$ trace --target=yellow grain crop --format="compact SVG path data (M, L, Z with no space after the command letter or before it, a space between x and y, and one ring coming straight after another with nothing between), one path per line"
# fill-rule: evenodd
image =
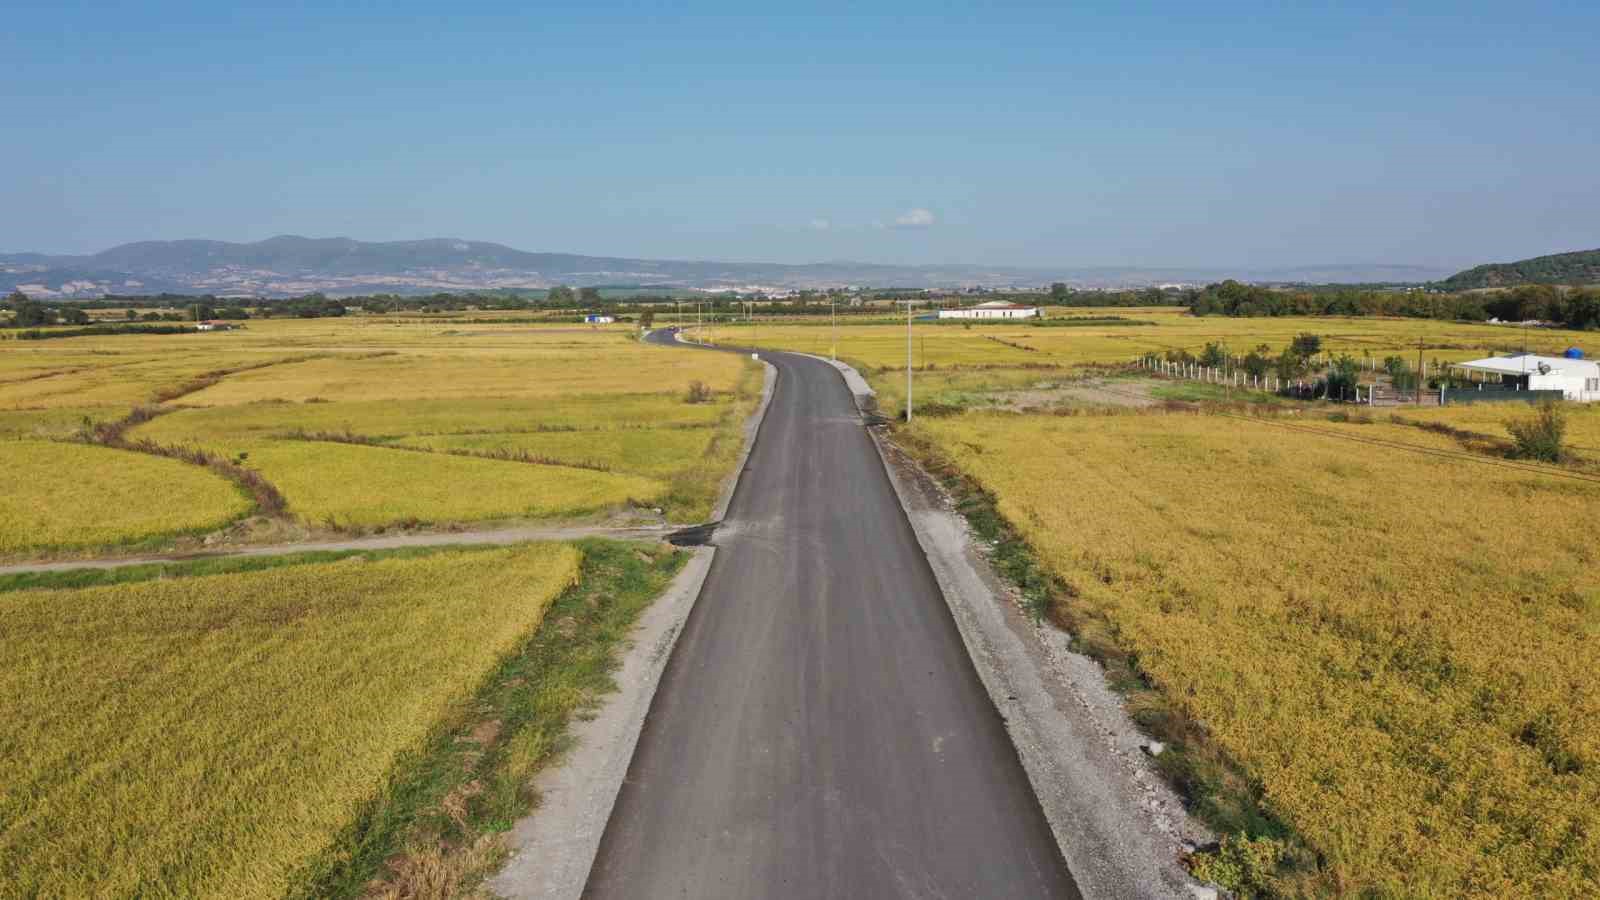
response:
M1331 883L1355 896L1600 896L1600 546L1594 531L1600 487L1589 482L1356 443L1261 422L1185 414L1058 417L971 413L919 421L918 428L997 496L999 509L1036 547L1044 564L1072 587L1079 610L1093 610L1171 702L1183 708L1263 786L1268 808L1296 829L1324 858Z
M292 511L315 524L374 526L409 520L433 522L588 514L632 500L661 504L670 516L693 521L708 512L714 486L724 474L709 467L753 406L760 368L735 354L694 353L639 343L632 327L577 327L352 316L341 320L251 320L245 330L210 334L93 336L40 342L0 341L0 438L60 438L72 434L87 416L97 421L118 420L135 406L163 399L171 412L128 431L129 439L207 449L232 458L243 452L287 498ZM605 465L612 470L556 469L364 448L279 441L298 432L352 434L384 442L476 451L512 445L554 460ZM653 441L621 431L698 427L700 434L663 433ZM710 402L686 403L689 385L698 380L714 392Z
M0 708L7 719L0 754L0 867L7 896L264 898L284 896L296 869L316 857L379 791L400 754L418 748L480 684L498 660L535 629L552 599L576 578L580 553L567 545L527 545L508 549L367 562L352 561L76 590L25 591L0 597Z
M336 524L342 527L372 527L409 519L432 523L505 518L541 518L597 512L633 500L650 503L667 489L662 482L634 475L377 447L310 441L264 441L250 448L244 464L258 471L288 498L291 512L312 524Z
M666 426L713 426L729 415L736 400L728 394L706 404L686 404L681 396L657 394L581 395L537 400L482 398L317 403L254 403L235 406L180 409L131 429L130 437L164 444L195 445L230 453L262 439L281 436L295 431L340 433L347 432L387 441L416 436L534 431L592 432ZM606 436L590 434L589 439L601 443Z
M251 501L227 481L205 469L173 460L90 445L30 440L0 440L0 553L11 554L50 547L74 548L126 543L216 528L251 510Z
M639 473L655 477L668 477L685 467L685 462L701 459L718 432L710 428L620 429L603 436L591 432L565 431L430 435L402 438L395 445L477 453L526 453L537 458L570 465L602 466L611 471Z

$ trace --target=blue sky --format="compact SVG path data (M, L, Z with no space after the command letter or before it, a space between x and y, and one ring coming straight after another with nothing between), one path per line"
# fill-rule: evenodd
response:
M0 41L0 250L89 252L130 240L196 237L251 241L282 233L380 240L448 236L497 241L523 249L676 258L1046 265L1274 265L1375 262L1457 265L1600 245L1600 4L1414 4L1401 13L1373 3L1307 11L1227 4L819 4L768 14L753 4L283 4L270 8L208 3L91 4L11 2Z

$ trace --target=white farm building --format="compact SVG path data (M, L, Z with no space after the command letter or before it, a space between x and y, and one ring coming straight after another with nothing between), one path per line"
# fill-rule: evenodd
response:
M1497 382L1502 385L1517 390L1561 390L1566 399L1583 402L1600 401L1600 363L1579 358L1519 354L1505 357L1494 357L1453 364L1452 367Z
M938 319L1023 319L1036 317L1041 314L1037 306L1028 306L1007 301L989 301L970 307L938 310Z

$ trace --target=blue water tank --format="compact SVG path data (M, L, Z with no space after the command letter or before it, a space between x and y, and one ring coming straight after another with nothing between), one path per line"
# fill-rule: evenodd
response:
M1570 359L1584 359L1584 352L1579 348L1575 347L1570 347L1565 351L1564 356Z

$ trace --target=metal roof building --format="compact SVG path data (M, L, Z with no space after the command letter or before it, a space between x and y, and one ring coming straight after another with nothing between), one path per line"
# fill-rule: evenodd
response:
M1505 357L1494 357L1452 364L1452 368L1496 378L1503 384L1526 390L1561 390L1566 399L1584 402L1600 401L1600 363L1577 358L1548 356L1533 354L1518 354Z

